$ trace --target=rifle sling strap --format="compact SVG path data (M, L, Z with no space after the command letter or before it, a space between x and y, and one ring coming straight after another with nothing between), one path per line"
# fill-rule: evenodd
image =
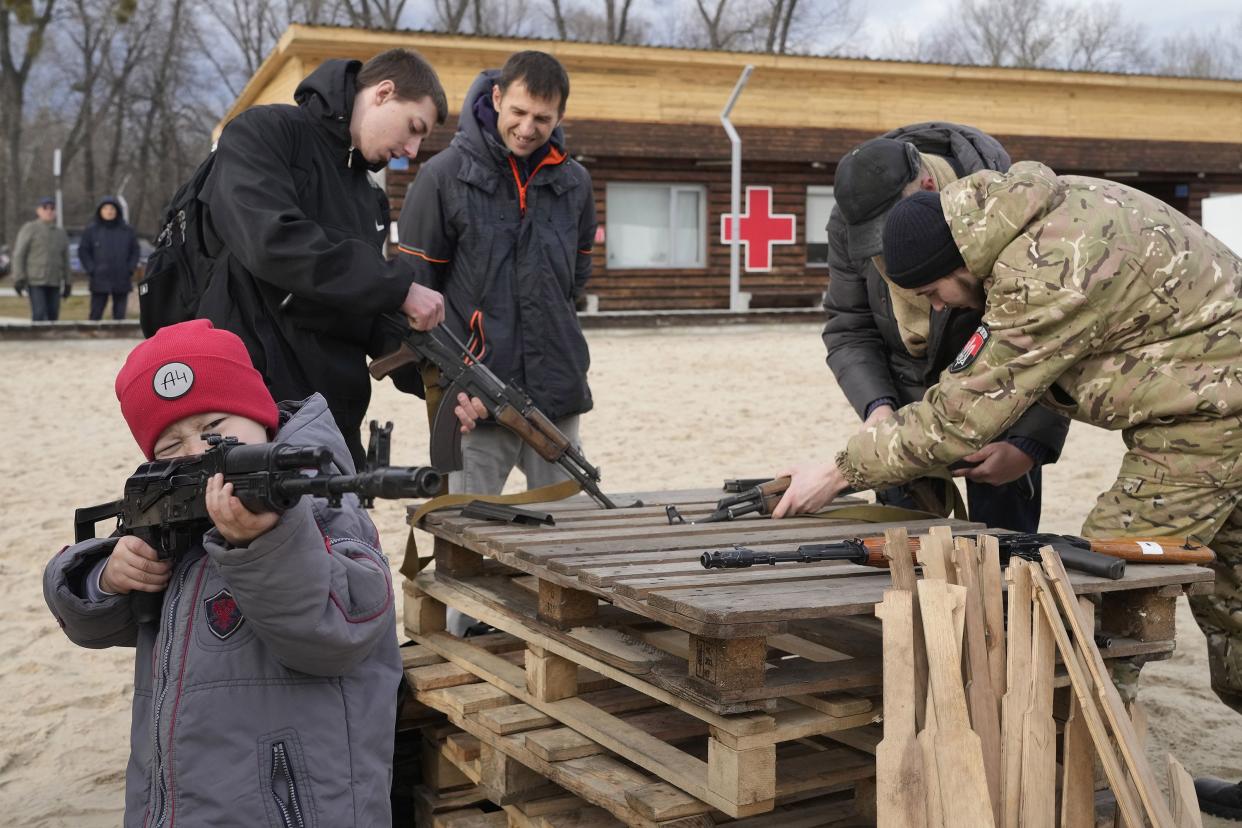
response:
M580 492L581 488L577 481L570 479L561 482L518 493L503 495L482 495L467 493L457 493L442 495L424 503L414 512L409 521L412 527L417 526L425 515L443 509L463 505L472 501L515 505L562 500ZM407 540L405 553L400 571L407 578L412 579L431 561L432 557L419 557L412 528Z

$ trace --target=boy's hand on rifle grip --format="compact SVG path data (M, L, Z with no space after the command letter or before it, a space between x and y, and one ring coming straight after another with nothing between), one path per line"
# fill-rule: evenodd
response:
M471 398L463 392L459 392L457 398L458 405L453 409L461 424L461 432L465 434L475 429L478 420L486 419L489 415L482 401L477 397Z
M104 592L116 594L127 594L132 591L157 592L164 590L171 575L171 562L159 560L156 550L136 536L128 535L120 537L100 576L100 586Z
M205 502L208 513L215 527L228 542L235 546L245 546L274 527L279 520L279 514L272 512L256 513L249 511L233 493L233 484L224 482L223 474L216 473L208 482L205 497Z
M835 463L822 464L806 463L782 472L779 476L790 476L791 483L772 513L773 520L796 514L817 512L838 496L848 485Z

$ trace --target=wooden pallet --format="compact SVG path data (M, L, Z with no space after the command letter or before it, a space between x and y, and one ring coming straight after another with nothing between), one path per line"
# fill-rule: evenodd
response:
M780 800L839 790L873 777L873 759L864 749L874 741L860 736L862 750L811 736L825 728L826 714L793 703L774 716L749 714L738 717L705 716L712 722L733 729L727 734L706 721L630 688L619 687L547 701L532 686L531 672L488 650L442 632L418 635L419 644L447 659L448 665L431 664L406 670L413 686L436 684L435 689L417 691L418 702L445 713L454 724L558 784L628 822L640 818L647 824L709 811L709 806L736 818L770 811ZM612 769L618 758L629 761L620 797L601 797L593 779L601 764ZM877 711L855 718L858 725L875 720ZM459 667L458 684L449 685L448 671Z
M638 677L665 691L719 714L771 709L774 699L875 687L879 671L879 627L858 627L892 583L887 571L845 563L794 564L738 570L704 570L699 563L701 553L742 544L755 549L788 550L799 544L879 534L892 524L844 523L826 516L778 521L745 518L725 523L669 526L662 507L674 503L690 521L709 512L721 492L697 490L617 496L622 499L642 498L646 507L602 511L581 498L533 507L551 512L558 522L552 527L524 527L463 518L450 511L425 516L422 526L434 535L435 580L511 622ZM1173 601L1185 589L1210 588L1211 571L1191 566L1130 567L1125 580L1111 581L1074 573L1071 577L1078 595L1101 595L1102 628L1117 638L1108 656L1166 657L1173 647ZM957 533L977 531L980 525L949 521L903 523L912 535L946 523ZM417 630L421 601L407 602L407 625ZM422 579L418 589L430 596L435 590ZM537 579L529 583L512 577L519 572Z

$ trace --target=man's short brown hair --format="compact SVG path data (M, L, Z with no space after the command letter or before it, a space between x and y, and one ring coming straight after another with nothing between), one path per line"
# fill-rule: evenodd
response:
M528 50L515 53L507 59L496 82L503 96L510 84L516 81L522 81L530 95L535 98L549 101L558 100L558 112L563 115L569 95L569 81L567 73L562 64L552 55L538 51Z
M359 90L376 85L385 80L393 81L396 95L403 100L416 101L426 98L432 99L437 114L436 123L441 126L447 120L448 110L445 92L435 70L422 56L412 49L394 48L378 54L363 65L357 74L357 85Z

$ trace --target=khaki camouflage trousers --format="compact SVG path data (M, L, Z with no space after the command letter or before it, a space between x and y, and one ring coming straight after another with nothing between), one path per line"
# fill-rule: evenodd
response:
M1242 478L1238 473L1242 465L1241 428L1205 428L1199 423L1195 430L1180 427L1153 429L1127 437L1128 451L1115 484L1099 498L1081 530L1085 537L1161 536L1194 538L1210 546L1216 552L1214 593L1189 598L1195 619L1206 635L1212 687L1224 703L1242 713ZM1137 691L1139 664L1125 661L1114 666L1114 677L1123 696L1130 701Z

